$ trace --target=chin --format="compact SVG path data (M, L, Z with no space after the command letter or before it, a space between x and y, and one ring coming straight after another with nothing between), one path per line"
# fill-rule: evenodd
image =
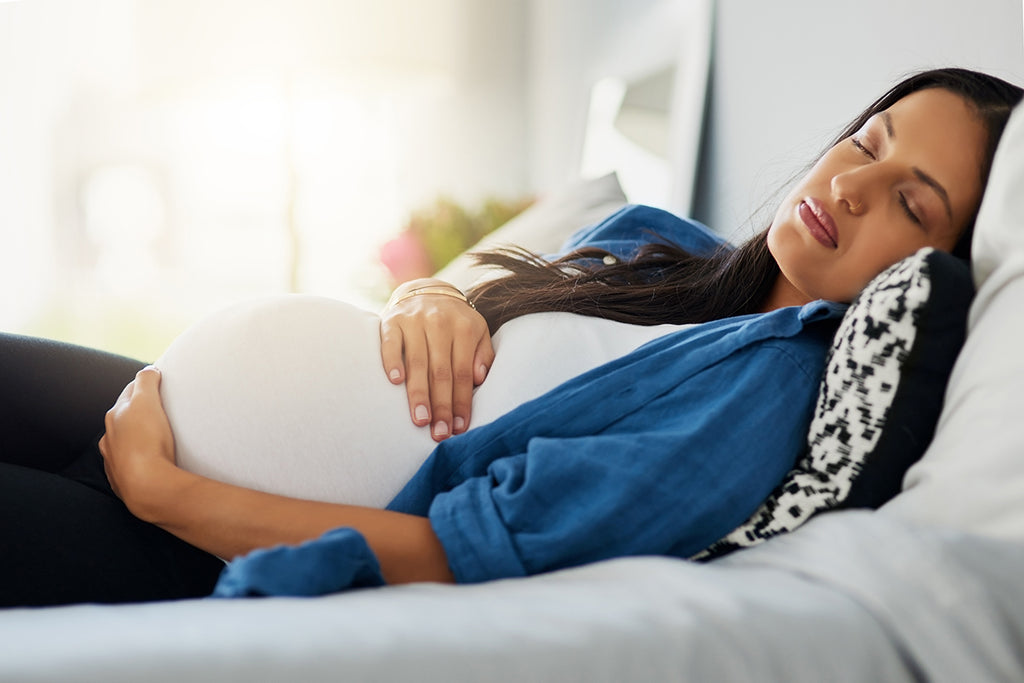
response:
M781 221L777 220L770 225L767 236L766 243L769 251L777 263L786 259L786 254L795 250L798 254L803 247L801 236L794 230L793 226Z

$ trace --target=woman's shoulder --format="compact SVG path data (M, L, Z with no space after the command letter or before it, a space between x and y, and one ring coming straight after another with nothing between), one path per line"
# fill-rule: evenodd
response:
M598 247L624 258L642 245L654 242L668 242L696 254L709 254L727 242L701 222L680 217L666 210L644 205L627 205L597 224L582 228L569 237L560 250L561 254L583 247Z

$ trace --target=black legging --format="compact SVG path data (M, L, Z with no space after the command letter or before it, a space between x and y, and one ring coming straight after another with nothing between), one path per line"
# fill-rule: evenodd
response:
M130 602L195 597L209 594L224 564L217 558L132 515L112 491L106 479L97 444L102 431L105 412L143 364L131 359L75 345L0 333L0 606L50 605L83 602Z

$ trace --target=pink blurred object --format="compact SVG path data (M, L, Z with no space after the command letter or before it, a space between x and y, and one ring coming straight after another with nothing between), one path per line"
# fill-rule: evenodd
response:
M413 279L431 276L435 270L428 253L419 237L408 231L404 231L395 238L385 243L380 250L380 261L387 267L395 284L401 283Z

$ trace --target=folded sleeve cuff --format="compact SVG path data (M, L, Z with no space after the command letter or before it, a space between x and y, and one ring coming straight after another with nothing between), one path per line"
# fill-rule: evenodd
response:
M344 527L328 531L319 538L294 546L285 545L256 550L229 563L222 571L212 597L315 596L351 589L381 586L385 583L376 557L363 536L356 530Z
M446 552L449 567L458 583L473 583L502 578L521 577L527 574L516 547L493 499L490 478L486 476L465 481L454 490L438 495L430 506L429 516L432 526Z

